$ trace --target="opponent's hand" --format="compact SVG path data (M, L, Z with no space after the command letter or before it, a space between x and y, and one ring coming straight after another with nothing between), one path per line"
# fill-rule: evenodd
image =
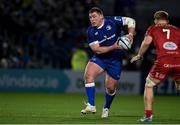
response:
M132 63L141 59L142 59L142 58L139 54L135 56L129 61Z

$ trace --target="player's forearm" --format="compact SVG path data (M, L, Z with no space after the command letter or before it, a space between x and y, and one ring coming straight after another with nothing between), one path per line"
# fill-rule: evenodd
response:
M150 44L148 44L143 41L139 50L138 55L141 57L143 57L146 52L148 49Z
M135 30L136 24L135 20L129 17L123 17L124 19L124 25L127 25L128 27L128 38L129 38L131 42L133 42L133 38L135 34Z
M114 45L112 45L110 46L100 47L100 46L94 49L93 51L98 54L106 53L113 50L114 49L116 49Z
M131 27L129 27L128 30L129 35L130 35L134 36L135 34L135 28Z

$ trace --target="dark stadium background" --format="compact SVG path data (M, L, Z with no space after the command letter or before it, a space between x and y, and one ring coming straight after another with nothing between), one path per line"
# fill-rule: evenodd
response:
M180 28L180 0L0 0L0 123L62 123L110 123L138 123L137 120L143 113L143 102L142 97L145 79L150 68L155 58L155 51L152 46L141 62L134 64L129 63L130 58L136 53L143 39L146 30L153 22L153 13L158 10L164 10L168 12L170 16L170 23ZM102 76L98 79L96 84L97 88L97 105L99 111L96 115L86 116L81 116L80 111L83 106L83 100L86 100L84 93L83 82L83 70L75 70L72 64L73 54L79 49L86 53L88 58L92 55L86 41L86 30L89 25L88 16L88 11L92 6L97 6L103 9L105 15L112 15L129 16L135 19L137 24L135 40L132 49L128 52L123 64L124 66L122 78L119 85L117 97L113 103L111 117L106 120L99 119L103 103L103 85ZM155 94L158 95L155 109L157 116L154 123L180 123L178 105L180 104L179 97L179 93L175 90L173 81L170 77L164 84L156 88ZM138 76L138 78L133 77Z

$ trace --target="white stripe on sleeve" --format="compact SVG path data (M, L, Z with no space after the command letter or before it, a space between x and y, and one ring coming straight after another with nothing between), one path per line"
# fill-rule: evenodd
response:
M99 43L98 41L94 41L94 42L89 43L89 46Z

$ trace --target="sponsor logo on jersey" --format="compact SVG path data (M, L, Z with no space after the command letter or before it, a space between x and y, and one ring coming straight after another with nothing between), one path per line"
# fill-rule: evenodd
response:
M107 25L106 28L107 32L109 30L111 30L111 26L109 25Z
M95 35L98 35L98 32L95 32Z
M101 41L98 42L100 43L104 42L104 41L113 39L116 35L117 34L113 34L113 35L109 37L105 36L103 37L106 39L102 39Z
M122 21L121 17L119 17L115 16L114 19L118 21Z
M168 67L172 68L176 67L180 67L180 64L173 64L175 65L171 64L164 64L164 67Z
M177 49L177 45L173 42L166 42L163 44L163 48L167 50L176 50Z

